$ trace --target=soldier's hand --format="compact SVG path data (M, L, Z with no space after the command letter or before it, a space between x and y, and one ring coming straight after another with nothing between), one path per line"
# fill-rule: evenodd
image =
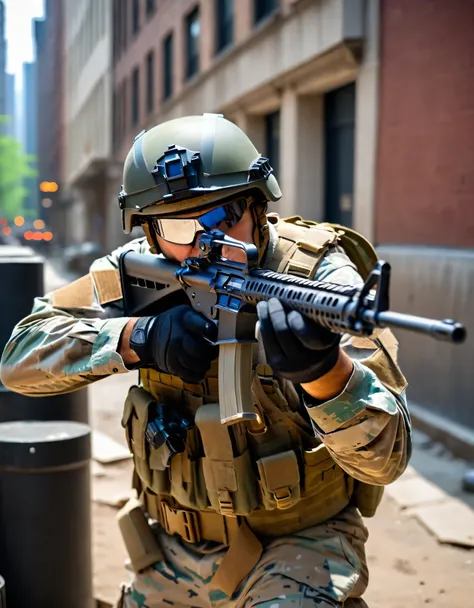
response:
M215 341L217 337L217 326L187 305L180 305L153 317L144 317L139 319L133 328L130 343L140 357L140 364L143 368L149 365L155 365L160 371L177 376L188 382L199 382L210 368L212 362L218 355L218 347L210 344L208 340ZM144 345L139 348L135 348L132 343L139 341Z
M267 362L276 374L295 383L307 383L316 380L331 370L337 362L339 351L340 335L332 332L321 325L305 317L296 311L286 310L277 298L272 298L267 302L261 302L256 306L260 325L260 332L266 355Z

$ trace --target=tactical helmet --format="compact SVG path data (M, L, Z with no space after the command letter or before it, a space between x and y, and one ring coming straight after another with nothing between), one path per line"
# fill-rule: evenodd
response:
M119 205L122 212L122 226L127 235L135 225L145 224L156 216L176 217L221 204L222 199L253 191L261 201L276 201L281 198L281 192L268 159L260 155L246 134L237 126L220 115L205 114L201 116L189 116L171 120L158 125L148 131L142 131L135 139L124 163L123 184L119 197Z

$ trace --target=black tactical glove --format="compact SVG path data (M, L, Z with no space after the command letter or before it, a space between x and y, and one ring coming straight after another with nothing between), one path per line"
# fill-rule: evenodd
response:
M140 367L155 366L161 371L177 376L190 383L199 382L210 368L211 363L218 355L218 347L209 343L206 338L212 341L217 339L217 326L187 305L181 305L153 317L143 317L137 320L132 331L130 339L130 345L140 358Z
M257 306L257 311L260 324L260 331L268 363L276 374L294 383L306 383L316 380L332 369L337 362L339 351L340 335L332 332L321 325L305 317L297 311L286 311L278 298L272 298L267 302L260 302Z

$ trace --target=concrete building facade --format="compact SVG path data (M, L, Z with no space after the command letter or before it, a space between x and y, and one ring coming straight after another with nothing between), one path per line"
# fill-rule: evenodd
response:
M222 112L246 131L262 153L270 156L285 196L277 210L286 215L298 213L315 220L327 219L352 225L369 236L373 234L372 218L374 184L376 88L378 52L378 1L348 0L237 0L218 1L172 0L156 1L114 2L114 152L122 162L135 136L142 129L177 116L207 112Z
M45 18L34 20L36 49L37 151L38 184L44 181L57 183L60 187L56 193L40 194L40 214L52 231L54 242L60 245L67 244L67 232L65 228L65 217L63 189L64 181L63 175L64 167L63 162L64 152L63 57L62 53L63 35L63 3L56 0L45 0Z
M24 153L36 158L30 165L38 171L38 108L37 101L38 97L37 76L37 62L28 62L23 64L23 86L21 102L22 102L22 136L21 140ZM39 201L38 176L29 177L24 180L24 186L27 192L25 203L25 207L36 215L39 209Z
M105 247L109 244L108 231L114 229L114 220L119 224L116 203L117 192L109 184L117 182L119 173L115 170L112 160L112 77L111 73L112 57L112 0L64 0L64 37L65 109L65 158L64 179L70 204L68 225L73 228L69 235L69 243L93 241ZM114 215L111 215L112 199Z
M16 108L15 85L15 74L5 73L5 114L9 120L6 132L10 137L15 138L16 134Z
M380 112L376 182L375 235L380 255L392 262L393 280L391 305L400 311L437 318L452 318L465 322L469 337L464 345L454 346L399 332L401 361L409 380L409 393L414 414L418 403L420 420L438 422L441 436L446 434L446 419L460 425L460 435L469 427L474 432L474 411L472 407L474 376L471 369L474 358L474 308L472 301L474 290L474 123L474 46L472 40L474 25L474 3L462 0L410 2L406 0L384 0L382 4L381 33Z

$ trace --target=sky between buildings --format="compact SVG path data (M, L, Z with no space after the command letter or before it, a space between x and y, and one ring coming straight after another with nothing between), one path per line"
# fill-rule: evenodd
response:
M4 0L6 11L6 17L5 32L7 44L7 59L6 72L15 74L16 87L17 93L22 87L22 66L24 62L31 62L34 58L34 45L32 25L32 19L38 17L42 17L44 13L44 0Z

